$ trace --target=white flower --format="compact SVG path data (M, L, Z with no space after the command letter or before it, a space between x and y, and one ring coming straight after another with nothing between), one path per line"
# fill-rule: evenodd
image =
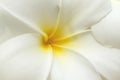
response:
M0 80L120 80L120 22L119 24L120 18L120 8L119 1L113 3L113 11L109 14L108 14L111 10L111 4L109 0L1 0L0 3Z

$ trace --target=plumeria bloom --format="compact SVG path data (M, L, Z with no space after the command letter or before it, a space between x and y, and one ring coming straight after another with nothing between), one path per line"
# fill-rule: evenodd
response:
M113 6L111 8L111 2L108 0L1 0L0 3L0 80L120 80L120 25L119 20L120 22L120 1L117 0L112 3Z

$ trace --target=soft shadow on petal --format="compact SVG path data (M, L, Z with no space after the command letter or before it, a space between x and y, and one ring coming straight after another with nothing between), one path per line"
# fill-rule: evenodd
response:
M2 0L0 3L1 7L3 7L9 11L9 12L13 13L28 24L37 25L36 28L40 27L43 31L47 32L47 30L49 31L48 34L50 34L53 30L53 33L59 33L60 30L62 30L62 35L63 33L64 35L64 36L72 34L78 32L82 29L84 29L90 27L90 26L95 24L99 21L111 11L111 5L109 0L51 0L53 1L49 0ZM57 26L58 28L58 29L56 28ZM63 37L63 35L62 36L59 37Z
M2 0L0 3L1 7L2 7L15 15L28 24L35 25L33 26L37 29L40 29L40 27L42 31L44 26L45 27L50 28L50 30L54 28L53 27L56 25L57 17L59 9L58 10L59 1L57 0Z
M82 34L75 37L72 38L74 38L73 41L66 45L61 45L60 43L60 45L70 49L79 53L88 59L94 66L99 73L104 77L109 80L120 80L120 49L110 48L103 46L97 42L96 41L90 33L84 33L86 34Z
M64 54L62 52L61 54L56 52L56 53L54 51L54 54L59 54L60 55L56 57L55 55L54 58L54 59L50 75L49 76L49 80L101 80L100 76L99 75L92 66L89 62L89 61L84 58L84 57L77 53L70 50L66 49L62 47L57 47L63 50Z
M100 22L94 26L92 27L93 35L97 41L99 41L102 45L110 47L119 48L120 48L120 1L114 0L113 1L113 9L111 13Z
M7 12L2 8L0 8L0 43L1 43L9 39L18 35L24 34L27 33L35 33L36 32L37 34L37 31L36 31L32 29L27 25L24 23L20 21L16 18Z
M60 20L59 24L58 32L56 31L57 34L59 31L60 30L62 29L63 31L64 36L71 35L71 34L79 32L79 31L90 27L95 24L108 14L111 10L111 4L109 0L61 0L61 11Z
M35 35L31 34L24 34L26 35L22 35L17 37L10 40L9 40L1 45L0 46L0 80L46 80L48 76L50 69L52 61L52 50L50 47L48 51L44 51L40 46L41 45L39 41L40 41L40 37L39 36L34 34Z

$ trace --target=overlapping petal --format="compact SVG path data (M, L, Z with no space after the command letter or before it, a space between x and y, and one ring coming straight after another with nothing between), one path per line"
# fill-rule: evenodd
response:
M49 76L49 79L52 80L101 80L101 79L99 75L95 70L91 64L90 65L89 61L84 58L84 57L77 53L67 49L61 47L57 47L60 48L62 50L59 54L59 52L54 52L54 54L58 54L60 55L56 57L56 55L55 55L52 67L51 72Z
M13 15L8 12L2 8L0 8L0 43L1 43L9 39L18 35L33 32L31 33L35 32L36 32L36 31L29 27L27 26L29 25L27 25L21 21L19 20Z
M52 51L50 47L47 51L44 51L41 47L40 49L41 42L38 41L40 41L40 37L39 36L34 34L35 35L31 34L24 34L26 35L22 35L7 41L7 42L3 43L5 44L0 45L0 80L46 80L48 77L49 72L51 67L52 57Z
M59 33L59 29L60 30L64 31L62 32L64 35L65 36L73 34L79 32L79 31L90 27L95 24L108 14L111 10L111 4L109 0L61 0L61 12L60 16L59 20L60 19L58 31L55 32L58 33Z
M54 51L55 57L52 63L52 48L50 47L47 51L42 48L43 46L41 42L43 42L41 38L41 36L29 34L16 37L0 45L0 79L3 80L38 80L44 80L48 79L57 80L91 80L101 80L99 75L98 74L87 60L84 57L85 57L92 63L101 75L107 79L112 80L116 80L120 79L120 70L119 72L120 63L119 58L120 60L120 50L109 48L104 47L97 43L89 33L87 33L83 35L78 35L73 37L70 42L68 40L68 44L65 44L64 45L60 43L56 44L61 46L60 47L64 46L64 50L63 48L60 55ZM4 19L5 20L1 20L2 25L1 30L2 28L1 33L3 33L7 35L13 36L13 33L18 34L25 33L28 31L26 26L28 26L37 30L40 32L49 31L51 33L46 33L49 34L53 33L53 36L57 36L55 35L60 32L64 35L60 36L56 35L61 38L61 37L69 35L76 33L80 34L79 33L81 29L85 29L95 24L103 18L111 10L110 8L110 4L109 0L51 0L2 0L0 3L0 7L2 7L6 12L0 19ZM75 51L79 53L80 54L78 54L72 51ZM17 31L18 29L22 29L18 32ZM2 38L1 38L2 41L6 39ZM70 51L65 48L71 49ZM21 25L24 28L20 28ZM83 57L81 56L80 55L81 55L85 56ZM51 66L51 62L52 64L52 68ZM57 58L60 57L60 59ZM19 22L22 21L24 22ZM24 29L25 31L22 30ZM64 43L64 39L63 42Z
M47 34L52 34L51 31L52 30L56 32L56 34L60 30L64 28L63 32L64 36L67 35L77 32L79 32L79 30L87 28L96 23L108 13L111 9L110 5L110 1L108 0L51 0L31 0L2 0L0 3L1 6L23 19L24 21L33 25L37 25L38 28L39 26L42 30L46 31L49 30L49 33ZM58 29L56 28L57 26L58 28ZM61 36L63 37L63 35ZM48 28L45 28L46 27ZM44 28L46 29L43 29Z
M119 61L120 57L120 51L119 49L109 48L105 47L101 45L97 42L96 41L91 35L90 33L83 33L85 34L78 35L74 37L73 38L73 42L71 42L66 45L64 45L60 44L60 45L70 49L79 53L88 59L94 66L101 75L108 80L119 80L120 78L120 59Z
M113 1L113 11L99 23L92 27L93 34L96 40L103 44L103 45L117 48L120 48L120 1L114 0Z
M58 9L59 1L57 0L51 0L53 1L49 0L2 0L0 3L1 7L2 7L15 15L28 24L33 25L35 29L38 29L38 31L40 27L41 28L43 29L43 27L52 28L49 30L53 29L53 27L55 24L57 20L55 19L57 19Z

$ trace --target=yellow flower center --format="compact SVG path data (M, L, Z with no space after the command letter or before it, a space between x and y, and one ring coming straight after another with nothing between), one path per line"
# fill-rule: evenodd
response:
M63 30L65 29L61 29L65 27L65 25L62 19L62 0L60 0L58 8L58 12L57 19L55 23L55 25L52 25L48 19L48 22L46 18L44 22L44 19L42 23L41 22L42 29L45 34L45 35L42 40L42 45L45 51L49 49L51 47L54 53L54 55L58 55L58 53L62 54L60 53L64 54L66 52L62 52L64 51L63 46L67 46L72 47L75 45L71 44L73 45L69 45L70 41L72 43L75 39L75 37L79 34L89 31L90 30L86 30L82 32L83 31L72 33L74 34L67 34L67 35L65 34L69 32L65 30L67 29Z
M64 35L62 31L64 31L60 29L56 30L57 31L53 33L54 29L52 32L49 28L49 31L48 29L44 29L45 34L47 34L47 37L43 37L42 42L44 48L46 51L49 47L50 46L51 46L54 52L57 53L61 53L63 50L58 46L68 43L67 39L59 40L60 36L63 36ZM46 26L45 28L47 28ZM66 43L66 41L67 41L67 42Z
M61 54L65 54L63 47L64 49L66 46L70 48L72 48L77 45L76 41L78 36L79 35L86 32L91 31L89 30L85 30L71 34L66 36L65 33L67 33L63 28L62 30L60 26L62 25L55 26L58 28L52 27L48 27L48 25L44 25L42 28L44 33L45 33L46 37L45 35L42 39L42 49L43 47L44 51L48 51L51 47L55 56L56 54L58 57L59 53L61 56Z

